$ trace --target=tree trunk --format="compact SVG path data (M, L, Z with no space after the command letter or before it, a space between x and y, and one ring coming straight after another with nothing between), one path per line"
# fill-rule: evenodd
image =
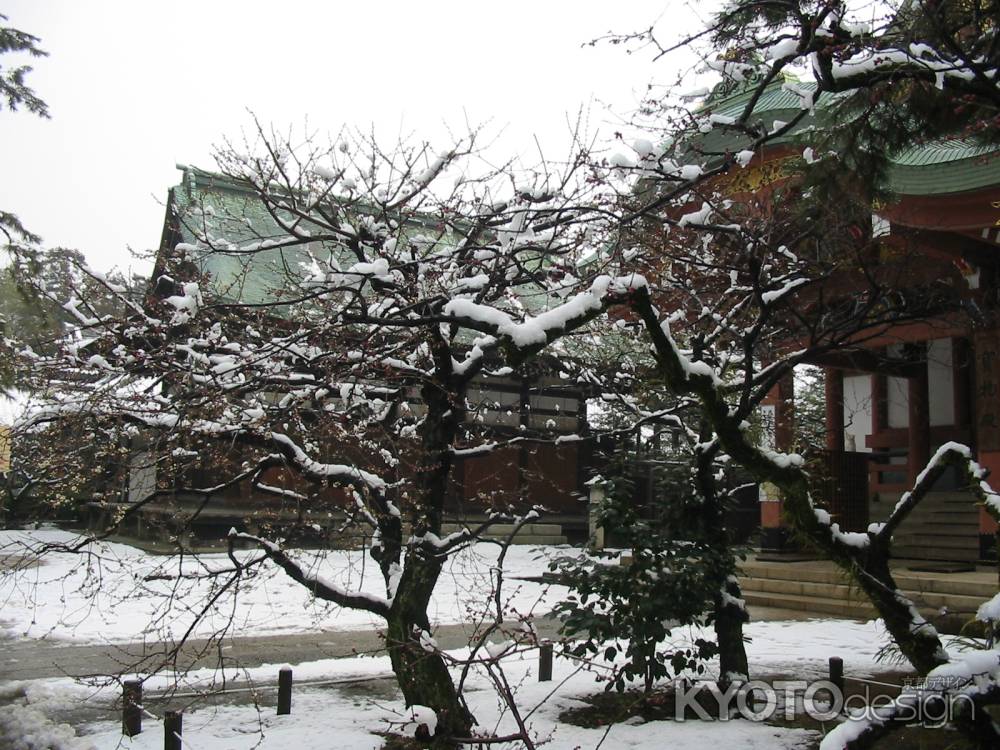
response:
M429 602L446 557L437 555L420 546L411 546L407 552L406 564L387 618L387 644L393 669L407 706L420 705L433 709L438 717L435 746L448 747L450 737L469 737L475 720L461 700L442 655L430 646L425 649L420 640L420 632L430 630L427 613Z
M440 747L450 746L452 737L469 737L475 720L462 702L442 655L431 648L426 650L420 643L420 631L429 631L427 608L447 554L430 545L414 543L407 546L405 563L387 618L387 643L393 668L407 706L420 705L433 709L437 715L438 722L433 745ZM437 378L424 383L420 391L428 412L421 425L422 459L417 470L419 499L412 507L409 519L415 538L429 533L431 540L439 538L453 459L451 449L464 418L464 387L451 382L451 353L447 346L438 340L434 349ZM402 527L392 532L402 534ZM396 549L402 549L402 544L394 544Z
M426 624L416 623L401 613L393 613L387 621L387 644L393 670L403 694L406 706L421 705L433 709L437 715L438 722L434 740L434 746L447 747L451 744L448 737L470 737L474 719L460 700L450 673L441 654L424 650L419 643L419 636L414 636L414 630L426 629Z
M711 376L691 371L682 358L674 342L662 326L660 317L652 305L647 290L636 293L632 300L633 309L639 314L652 341L660 370L672 391L678 395L693 395L700 401L702 413L731 459L743 467L759 482L771 482L781 490L785 498L784 511L792 527L851 575L870 598L902 652L920 674L924 674L949 660L937 632L919 616L911 602L897 590L888 567L888 541L883 534L869 534L870 542L867 548L844 542L835 534L829 522L821 523L811 502L809 476L799 462L788 460L779 461L750 442L743 427L744 414L725 399ZM703 472L707 463L698 467ZM981 477L975 477L977 485Z
M924 675L948 661L948 656L942 645L936 629L919 615L914 605L898 588L892 576L889 565L889 550L874 544L868 550L867 560L856 566L854 576L861 588L869 597L900 650L920 675ZM923 622L923 626L915 626L915 622Z
M721 690L725 691L733 682L748 680L749 671L748 662L743 635L743 626L750 619L742 603L741 590L735 576L729 576L715 601L714 624L719 653L719 676L718 683Z
M717 452L717 447L697 451L695 478L702 503L703 532L706 540L719 555L719 576L713 601L715 630L720 662L718 685L724 692L733 681L745 681L749 679L749 668L742 628L750 619L745 608L736 576L737 560L731 552L732 540L726 524L725 503L718 490L713 467ZM702 424L702 445L711 445L711 430L707 424Z

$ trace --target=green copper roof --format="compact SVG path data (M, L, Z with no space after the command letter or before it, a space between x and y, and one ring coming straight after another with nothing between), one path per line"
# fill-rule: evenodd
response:
M995 152L997 147L978 144L966 139L951 139L912 147L896 156L892 161L902 166L921 166L945 163L971 158L986 156Z
M211 274L213 295L225 299L255 304L274 301L276 291L288 287L289 276L310 261L309 252L326 252L321 246L297 245L288 248L266 247L268 243L275 243L288 236L268 213L263 203L248 189L223 177L191 168L184 168L183 182L173 190L174 206L178 218L181 240L193 248L188 250L188 257L204 273ZM265 248L252 253L240 253L238 249L257 242Z
M1000 146L988 146L965 140L945 140L915 146L894 157L888 176L890 189L898 194L915 195L946 194L976 190L1000 184Z
M178 165L183 171L182 182L171 191L181 242L187 244L186 254L199 270L211 276L208 292L213 298L249 304L275 303L301 286L304 272L318 260L325 262L332 258L343 269L358 261L340 247L333 248L322 242L299 243L285 247L276 246L289 237L256 193L247 186L224 176L195 168ZM407 214L406 218L389 231L412 242L423 235L423 246L430 255L436 247L457 242L453 233L438 224L436 217ZM526 283L515 290L526 311L536 314L562 301L543 288ZM362 203L356 201L339 218L356 226L363 222L376 223L375 212ZM300 230L319 236L329 230L303 219L298 225ZM527 265L545 263L540 250L536 255L524 254L520 260ZM293 217L278 215L283 222L290 222Z
M759 98L755 107L755 114L769 113L778 110L787 110L797 113L800 109L801 98L791 91L784 88L785 82L778 82L768 87ZM712 113L734 116L740 114L750 100L753 90L747 89L729 95L720 100L708 103L708 107ZM788 82L802 90L815 91L815 83Z
M928 195L967 192L1000 184L1000 145L985 145L966 139L946 139L913 146L889 159L891 164L888 175L888 189L901 195ZM786 88L784 81L771 84L760 97L755 107L753 118L772 130L776 121L788 122L801 112L801 97ZM772 141L773 146L803 142L802 136L811 128L822 128L830 123L829 107L841 96L824 96L792 133ZM753 92L751 87L706 102L701 113L735 117L742 113ZM734 136L723 128L717 127L697 140L701 147L709 151L740 150L740 141L750 142L743 136ZM788 82L802 91L816 90L814 82Z

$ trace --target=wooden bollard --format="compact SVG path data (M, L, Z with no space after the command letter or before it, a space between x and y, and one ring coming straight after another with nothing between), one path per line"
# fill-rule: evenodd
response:
M839 657L830 657L829 662L829 681L835 685L841 693L841 697L844 698L844 670L843 659Z
M291 713L292 669L286 667L279 670L277 710L277 715L287 715Z
M164 750L183 750L182 735L182 713L178 711L168 710L164 712Z
M123 681L123 691L122 700L123 704L122 715L122 732L124 736L130 737L140 734L142 730L142 683L137 680Z
M551 642L544 642L540 644L538 675L539 682L552 681L553 657L553 646Z

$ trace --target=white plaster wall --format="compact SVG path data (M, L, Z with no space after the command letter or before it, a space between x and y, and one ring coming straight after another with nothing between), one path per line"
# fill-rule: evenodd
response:
M865 438L872 433L872 402L871 377L867 375L844 376L843 384L844 402L845 450L851 451L870 452L870 448L866 446Z
M944 425L954 425L955 419L953 353L952 340L947 338L928 341L928 380L929 402L929 422L931 426Z
M139 452L131 455L129 461L130 466L128 478L128 503L134 503L143 500L156 489L157 477L155 454L148 452Z
M889 428L905 428L909 426L908 379L892 376L887 378L888 424Z

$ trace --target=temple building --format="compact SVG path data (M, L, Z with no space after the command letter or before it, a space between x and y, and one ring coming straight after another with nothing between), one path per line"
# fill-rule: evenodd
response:
M282 248L266 238L281 236L283 230L249 186L216 173L183 166L181 183L170 189L157 263L152 276L168 286L193 278L201 278L205 293L215 300L262 306L269 311L256 319L257 327L282 327L281 292L291 270L309 261L309 248ZM324 535L344 524L344 509L354 505L341 487L327 487L311 502L274 498L245 481L216 490L207 498L190 488L215 486L220 475L238 474L244 456L238 446L231 446L215 456L214 463L194 468L165 468L165 458L140 447L132 456L127 490L121 504L91 503L90 525L103 528L112 514L131 504L139 508L124 531L134 537L154 541L176 528L190 528L196 541L210 542L225 538L230 527L252 530L295 527L307 534L314 525ZM492 507L541 505L549 509L542 521L528 525L518 536L518 543L550 544L584 540L587 532L587 473L590 441L554 440L531 443L514 441L480 457L456 457L449 491L445 531L484 519ZM468 423L482 425L498 440L536 434L571 436L587 431L584 395L579 384L561 379L553 362L539 358L516 374L474 380L470 385ZM280 468L269 468L262 479L270 486L292 491L299 486L294 476ZM256 241L262 246L253 253L226 252L226 243L251 243ZM168 260L176 253L182 275L164 276ZM171 495L149 502L140 502L154 489L174 489ZM357 446L337 444L335 450L350 456ZM410 411L419 417L421 407L415 398ZM498 524L492 533L507 534L507 527Z
M813 452L823 463L825 503L844 530L865 531L870 523L884 519L940 446L952 440L970 446L977 461L1000 478L1000 320L997 295L1000 252L1000 149L955 138L916 144L891 158L884 182L889 198L873 206L870 229L865 226L862 241L874 249L879 281L899 295L928 295L947 287L950 304L937 313L867 332L857 345L811 362L823 368L826 397L826 450ZM943 477L893 539L895 558L963 563L997 559L996 523L961 490L963 479L949 474ZM772 141L729 179L728 193L759 193L786 179L803 160L803 148L795 133L824 125L824 113L819 106L792 135ZM793 450L794 385L790 377L771 392L765 408L773 414L775 447ZM781 499L762 487L760 511L763 553L794 550L781 518ZM766 89L753 113L767 125L788 121L801 112L801 95L779 83ZM715 116L736 116L745 108L750 90L713 97L706 106ZM719 133L704 138L718 149L726 136Z

